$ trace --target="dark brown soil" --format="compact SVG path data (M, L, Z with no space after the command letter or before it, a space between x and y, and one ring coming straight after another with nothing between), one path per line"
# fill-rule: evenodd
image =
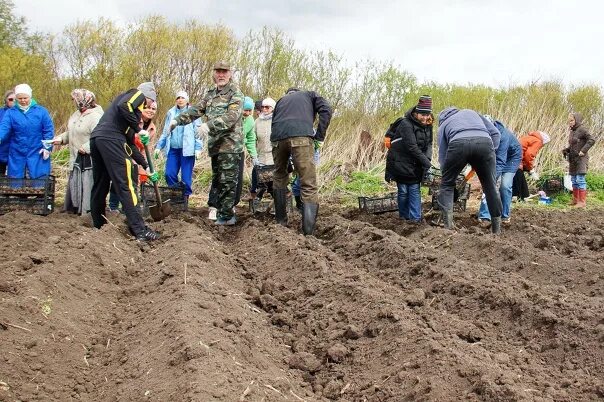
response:
M367 216L353 211L321 211L316 238L299 235L299 218L294 214L287 229L265 217L253 218L242 209L240 223L235 228L217 228L204 219L205 210L173 217L154 225L165 237L153 245L142 245L129 238L119 217L99 231L91 228L85 219L57 213L42 217L15 211L0 218L0 400L191 401L460 401L588 401L604 399L604 210L564 211L530 208L514 210L514 221L499 238L478 227L469 212L456 215L458 231L402 223L394 213Z

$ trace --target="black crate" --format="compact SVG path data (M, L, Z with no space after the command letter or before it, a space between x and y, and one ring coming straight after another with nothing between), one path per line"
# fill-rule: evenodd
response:
M169 201L173 211L177 212L186 210L185 195L185 186L182 182L175 186L159 186L159 190L162 202ZM143 183L141 186L141 200L144 214L148 214L148 210L149 206L156 205L156 197L155 190L153 185Z
M398 210L397 193L392 193L386 196L378 197L358 197L359 209L364 212L373 214L378 213L390 212Z
M470 194L471 186L469 183L466 183L460 192L459 187L455 189L454 198L453 210L456 212L462 212L466 210L466 205ZM434 190L431 190L430 193L432 196L431 205L433 210L440 210L440 207L437 201L439 190L438 189Z
M273 181L273 178L275 167L274 165L262 165L260 166L256 166L256 170L258 178L258 182L259 184L263 184L268 183Z
M4 177L0 177L0 215L10 212L17 211L23 211L39 215L48 215L54 211L55 199L55 186L56 180L54 176L48 176L43 178L35 179L24 178L19 179Z
M558 193L566 191L564 184L564 176L551 176L549 177L544 177L540 182L539 189L545 191L547 194Z

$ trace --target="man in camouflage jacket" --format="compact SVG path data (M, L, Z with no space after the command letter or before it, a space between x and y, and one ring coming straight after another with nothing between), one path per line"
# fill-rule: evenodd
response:
M243 149L242 118L242 108L244 97L239 88L231 81L232 75L231 66L225 62L217 62L214 66L213 79L216 86L208 90L199 104L191 107L170 123L171 129L179 125L186 125L199 118L203 119L204 123L199 126L198 136L207 136L207 149L211 158L212 172L212 187L208 204L212 208L217 208L217 217L216 224L223 225L234 225L236 220L233 210L239 172L239 164Z

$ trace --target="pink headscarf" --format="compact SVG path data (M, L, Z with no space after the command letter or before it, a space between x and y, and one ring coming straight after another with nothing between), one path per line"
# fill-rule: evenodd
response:
M96 99L94 93L88 90L84 89L74 89L71 94L72 97L79 111L83 112L96 106Z

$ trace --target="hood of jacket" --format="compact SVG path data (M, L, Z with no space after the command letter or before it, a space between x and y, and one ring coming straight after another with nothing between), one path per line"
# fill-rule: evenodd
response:
M448 107L439 113L439 124L442 125L444 121L455 114L459 111L459 109L455 107Z
M570 129L574 130L581 126L583 121L583 117L581 113L577 112L573 112L572 114L575 120L575 125Z

